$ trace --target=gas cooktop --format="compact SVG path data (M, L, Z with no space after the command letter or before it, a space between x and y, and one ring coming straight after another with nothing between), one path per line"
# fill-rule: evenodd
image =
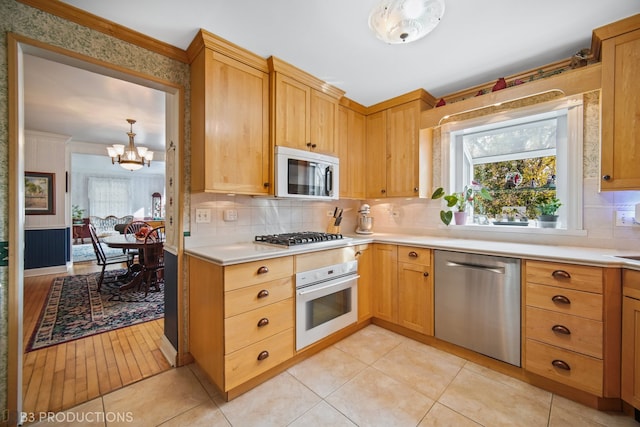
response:
M267 235L261 235L255 236L255 242L270 244L281 246L290 246L314 243L339 240L344 238L341 234L305 231L305 232L286 233Z

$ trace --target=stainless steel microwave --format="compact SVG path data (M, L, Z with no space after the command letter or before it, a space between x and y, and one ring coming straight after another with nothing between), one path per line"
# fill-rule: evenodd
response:
M339 159L334 156L280 146L275 146L275 196L280 197L330 200L339 198Z

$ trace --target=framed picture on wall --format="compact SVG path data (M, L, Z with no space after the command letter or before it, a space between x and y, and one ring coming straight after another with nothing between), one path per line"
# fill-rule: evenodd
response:
M25 172L25 214L30 215L55 215L55 173L31 172Z

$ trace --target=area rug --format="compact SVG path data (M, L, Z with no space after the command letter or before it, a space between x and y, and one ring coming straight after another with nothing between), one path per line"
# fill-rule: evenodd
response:
M100 272L81 275L58 277L53 282L38 322L27 347L27 352L108 331L164 317L164 284L160 283L160 291L150 290L146 297L144 291L134 289L119 291L119 282L103 282L101 292L97 293L97 282ZM125 274L125 269L106 271L105 280L110 277Z
M96 261L96 256L93 247L91 243L87 244L82 244L72 245L72 259L74 263L77 262ZM112 255L122 255L122 249L112 248L108 247L103 243L102 246L106 256L108 257Z

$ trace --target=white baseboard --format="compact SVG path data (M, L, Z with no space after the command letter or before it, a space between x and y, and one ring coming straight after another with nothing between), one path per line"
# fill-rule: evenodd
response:
M68 271L67 265L62 265L56 266L41 268L29 269L24 269L24 277L32 277L36 276L52 274L65 273Z
M159 346L162 353L173 368L177 365L177 351L169 341L166 336L163 335Z

